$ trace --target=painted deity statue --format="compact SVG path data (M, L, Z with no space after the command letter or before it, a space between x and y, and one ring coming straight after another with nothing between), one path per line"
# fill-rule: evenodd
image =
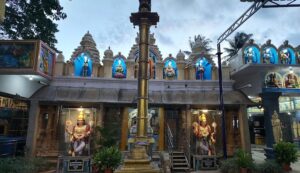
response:
M252 47L251 47L248 49L247 50L245 53L245 63L252 63L252 62L254 59L254 51Z
M175 71L171 64L171 61L165 69L165 72L166 78L173 78L175 75Z
M278 85L278 80L276 78L276 73L272 73L267 76L267 79L266 83L267 87L278 87L276 88L280 87Z
M198 64L200 65L198 65L196 70L199 72L199 78L200 80L204 80L204 75L205 69L201 63Z
M282 135L281 122L278 115L276 111L274 111L274 114L273 112L271 123L272 121L273 134L274 138L274 142L277 143L281 141L282 141Z
M91 131L91 129L89 125L85 123L83 112L81 111L77 118L77 124L70 130L67 126L66 129L67 133L71 135L70 142L71 140L71 145L70 147L69 154L73 156L81 156L88 142L88 139L90 135Z
M216 131L216 122L212 123L213 130L209 124L207 124L206 116L205 114L201 114L198 118L198 122L194 122L193 125L193 132L199 141L200 145L199 147L200 149L200 154L203 155L214 155L214 145L216 141L215 137Z
M282 64L289 64L290 60L290 55L287 49L285 49L281 51L280 54L280 59Z
M266 48L268 49L264 50L263 56L264 58L263 59L263 63L270 64L272 56L272 54L270 48Z
M85 57L85 61L82 68L83 68L82 71L82 76L88 76L88 61Z
M299 138L300 136L300 122L298 121L297 123L297 120L294 120L292 124L292 126L294 138Z
M298 84L298 82L296 76L291 73L289 75L288 73L286 77L285 78L285 87L288 88L296 88Z

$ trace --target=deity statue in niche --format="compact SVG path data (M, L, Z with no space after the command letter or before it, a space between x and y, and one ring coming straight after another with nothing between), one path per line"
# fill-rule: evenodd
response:
M286 75L285 80L285 87L288 88L297 88L298 84L297 77L292 73L290 73Z
M169 62L167 66L164 70L164 71L166 78L173 78L175 75L175 71L173 67L172 66L171 62L169 60Z
M80 111L80 113L77 117L77 124L71 128L67 125L72 123L66 123L66 132L71 136L70 139L71 143L70 147L69 154L73 156L79 156L83 155L83 152L87 145L89 141L88 142L89 135L90 137L91 130L90 126L87 124L86 123L84 118L83 111Z
M274 138L274 142L277 143L281 141L282 141L282 135L281 122L278 115L276 111L274 111L274 114L273 112L271 123L272 121L273 134Z
M264 50L263 53L263 63L270 64L271 63L272 53L270 48L268 48Z
M252 63L255 57L254 53L255 55L253 48L251 47L249 48L245 51L245 63L247 64L248 63Z
M292 126L294 138L299 138L300 136L300 122L298 121L296 120L298 119L295 119L292 124Z
M125 78L124 70L125 72L121 59L119 59L118 58L117 63L115 67L115 71L114 76L116 78Z
M280 51L280 59L282 64L289 64L291 60L289 51L287 50L289 49L282 49L284 50Z
M82 76L88 76L88 60L86 56L84 58L84 63L82 69Z
M215 137L216 133L216 124L214 121L212 124L213 129L211 129L211 126L207 123L206 116L205 114L201 114L198 118L198 122L194 122L192 126L193 126L193 132L195 136L196 136L199 143L199 146L196 147L200 149L199 154L202 155L215 155L214 146L214 145L216 141Z
M200 80L204 80L204 75L205 69L201 63L199 63L199 65L197 67L197 71L199 71L199 78Z
M279 87L278 82L278 80L276 76L276 73L272 73L267 76L266 85L268 87L277 87L278 88Z

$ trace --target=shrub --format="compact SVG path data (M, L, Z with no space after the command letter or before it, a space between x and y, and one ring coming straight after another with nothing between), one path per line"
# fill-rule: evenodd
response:
M278 163L281 165L284 163L288 164L296 162L298 160L297 153L297 146L295 144L288 142L280 142L274 145L275 159L277 162Z
M34 173L45 170L48 168L48 164L46 160L39 158L28 158L19 157L15 158L1 158L0 161L0 172L7 173Z
M94 159L93 161L96 166L101 169L112 168L110 169L115 169L121 164L122 156L121 152L119 151L117 147L105 147L101 149L94 155Z

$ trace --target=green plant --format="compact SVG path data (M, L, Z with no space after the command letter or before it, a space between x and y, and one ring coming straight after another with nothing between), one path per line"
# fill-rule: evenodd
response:
M243 150L239 149L240 150L237 150L234 157L236 158L236 161L239 168L248 168L250 169L254 167L254 165L251 155Z
M105 147L99 150L98 151L94 156L93 160L95 165L99 168L101 169L112 168L110 169L115 169L121 164L122 156L121 152L117 149L119 148L112 146L114 147Z
M288 164L296 162L298 160L297 153L297 146L295 144L288 142L280 142L274 145L275 158L276 162L280 164L280 165L284 164Z
M47 170L47 169L49 165L46 160L39 158L29 158L18 157L14 158L1 158L0 161L0 173L22 173L34 173Z
M256 166L255 173L282 173L282 169L280 165L274 160L266 160L266 161L257 165Z
M97 130L95 131L99 133L99 140L96 141L97 145L101 145L99 146L104 147L116 146L117 144L118 139L115 134L116 134L116 129L114 128L103 127L97 126L95 129Z
M236 158L232 158L228 159L221 161L220 168L221 172L224 173L238 173L238 169L237 160Z

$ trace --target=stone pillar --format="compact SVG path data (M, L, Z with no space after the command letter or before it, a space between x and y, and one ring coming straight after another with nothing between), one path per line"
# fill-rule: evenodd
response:
M191 67L189 67L189 80L196 80L196 73L195 75L196 71L195 73L195 67L193 66Z
M183 61L178 61L177 64L177 70L178 68L177 75L177 80L186 80L184 79L185 77L185 62Z
M189 144L190 142L191 144L191 138L190 140L191 135L192 119L192 114L191 110L190 105L187 105L185 111L182 113L185 113L186 117L186 138Z
M134 74L135 66L134 68L135 63L134 60L126 60L127 74L127 79L134 79Z
M159 133L158 148L159 151L164 151L164 139L165 135L164 131L165 127L164 128L165 120L165 111L164 107L159 107L159 114L158 112L159 120Z
M31 100L30 103L29 114L29 118L27 134L26 143L26 155L29 157L34 157L36 153L36 142L38 126L38 120L40 111L39 102L40 101L35 100Z
M156 67L156 74L155 79L160 80L164 79L163 78L163 64L164 66L163 62L157 62L156 65L155 69Z
M218 80L218 68L216 67L212 67L212 80Z
M93 66L92 73L91 77L99 77L99 73L98 75L100 64L96 63L93 63Z
M112 78L112 68L113 60L111 59L105 59L103 60L104 70L104 78Z
M121 140L120 149L121 151L125 151L126 149L127 142L128 136L128 120L129 116L128 107L123 107L121 110L122 121L122 125Z
M239 122L240 135L241 147L242 149L249 153L251 153L251 145L250 138L249 127L247 113L247 109L246 105L240 105L239 114L238 116Z
M265 154L268 159L270 159L274 158L273 148L273 144L275 144L274 139L273 133L272 122L271 122L274 111L277 111L279 114L279 95L280 97L281 93L272 93L274 92L266 93L266 92L261 94L262 102L264 110L264 115L265 135L266 146L265 150L266 154Z
M99 109L97 111L96 120L95 124L96 122L95 126L98 126L103 127L104 112L104 106L102 102L99 106Z
M61 52L60 54L59 52L59 54L56 59L54 70L54 75L57 76L62 76L64 73L64 57Z

